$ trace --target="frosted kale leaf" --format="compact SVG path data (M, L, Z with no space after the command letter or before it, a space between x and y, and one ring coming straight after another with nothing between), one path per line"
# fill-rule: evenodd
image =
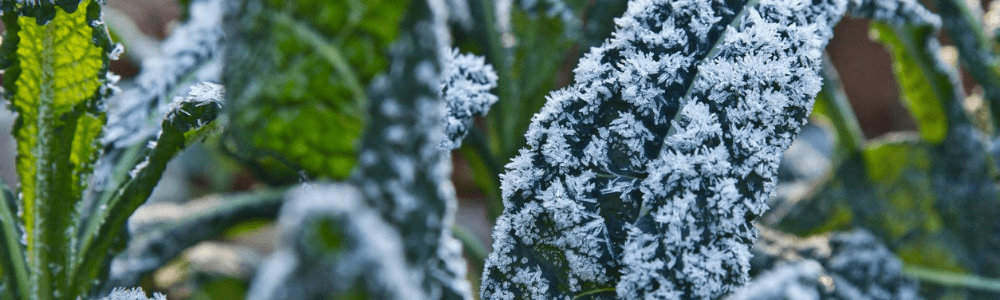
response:
M146 293L139 287L129 289L123 288L116 288L106 297L101 298L101 300L166 300L167 298L162 294L158 293L154 293L152 298L147 297Z
M365 203L361 193L353 186L320 184L299 188L289 193L278 220L279 248L262 263L247 295L249 300L276 299L313 299L332 296L349 299L423 299L427 296L421 291L417 275L407 267L404 254L405 249L399 231L384 220L381 214Z
M142 61L142 71L131 81L123 84L124 88L107 102L108 121L100 140L104 145L103 154L96 163L91 185L79 209L83 215L93 213L100 198L108 197L124 183L126 173L141 161L142 157L135 154L145 147L148 142L155 140L160 129L160 120L169 110L171 101L175 95L183 95L191 84L184 78L193 78L195 82L207 81L220 82L221 65L216 64L223 38L222 19L227 9L226 0L195 0L190 4L193 8L189 19L175 28L170 36L160 44L160 55Z
M745 2L632 0L624 16L616 20L618 27L614 37L584 56L575 71L575 84L551 94L542 110L534 116L526 136L529 145L508 165L501 184L505 209L494 230L494 248L487 261L481 293L484 299L655 298L719 298L747 281L751 245L757 237L751 222L766 211L766 198L774 192L776 171L781 156L809 114L814 96L820 89L821 52L832 35L832 28L847 11L894 21L936 23L937 19L918 6L887 5L888 1L785 1L769 0Z
M863 230L858 230L800 239L774 231L764 229L760 240L754 245L752 265L754 280L726 299L735 300L807 299L920 299L918 281L902 275L902 263L871 234Z
M444 121L446 138L438 145L443 149L449 150L460 148L463 139L471 129L474 116L484 116L492 105L498 101L497 95L490 94L490 90L496 87L498 78L492 66L485 63L485 58L469 54L460 54L457 48L450 52L442 78L440 93L446 104Z
M437 148L444 137L444 112L445 106L438 94L441 87L443 68L450 42L446 21L445 5L441 0L412 1L401 27L405 29L391 47L389 72L376 80L370 90L369 122L360 149L358 164L352 175L352 182L359 187L368 203L380 211L387 222L399 230L405 246L405 261L415 274L419 274L419 283L426 296L433 299L471 299L471 289L465 278L465 263L461 256L461 246L450 234L457 205L450 179L450 153Z

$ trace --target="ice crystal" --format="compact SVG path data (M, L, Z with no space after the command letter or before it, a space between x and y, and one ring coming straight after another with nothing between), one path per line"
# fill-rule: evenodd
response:
M769 230L762 230L762 239L755 245L753 269L758 275L746 286L726 299L733 300L803 299L920 299L918 282L902 275L902 263L871 234L863 230L800 239Z
M489 91L497 86L498 77L491 65L485 63L485 58L471 54L460 54L458 49L453 49L445 63L445 70L442 76L440 93L446 104L444 121L445 125L446 137L439 145L442 149L450 150L460 148L463 139L472 129L473 116L484 116L492 105L499 99Z
M391 64L386 75L376 80L371 89L368 127L359 151L359 162L352 175L352 181L362 192L369 205L379 210L386 222L398 229L405 246L405 260L412 273L416 275L424 295L429 299L471 299L471 288L465 278L465 263L461 255L461 246L450 233L457 204L450 180L450 153L437 147L444 138L445 127L443 123L445 105L438 96L450 38L446 24L447 16L445 3L440 0L413 1L403 25L405 29L390 50ZM420 299L408 295L405 299Z
M158 293L154 293L152 298L147 297L146 293L139 287L129 289L123 288L117 288L113 289L111 293L106 297L100 299L103 300L166 300L167 298L162 294Z
M810 112L814 96L820 89L821 52L832 35L832 28L846 12L901 23L936 23L937 19L913 1L797 0L726 1L632 0L624 16L615 20L618 27L612 38L584 55L575 71L574 85L552 93L539 113L534 116L526 136L528 145L508 166L501 178L505 210L494 231L494 251L487 260L481 292L484 299L569 299L584 294L591 298L617 297L622 299L719 298L746 282L749 269L750 247L757 235L751 222L765 212L767 198L774 192L777 165ZM528 282L518 278L539 272L543 275Z
M93 204L94 193L98 193L107 188L113 172L127 149L139 143L144 143L155 139L160 129L159 119L168 112L174 91L184 91L179 87L185 77L210 64L211 60L217 56L223 39L222 19L227 7L225 0L197 0L191 2L191 16L188 21L173 30L173 34L160 44L161 55L144 60L142 64L142 70L129 86L108 101L108 120L101 143L106 145L103 155L96 164L88 204ZM201 72L193 76L200 81L219 81L220 68L213 72Z

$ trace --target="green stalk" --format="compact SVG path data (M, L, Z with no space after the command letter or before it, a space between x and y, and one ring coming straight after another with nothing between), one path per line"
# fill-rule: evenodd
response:
M961 62L972 77L982 86L989 104L993 128L1000 129L1000 62L995 55L992 49L992 42L983 30L979 20L970 10L965 1L959 0L938 0L938 5L944 27L952 38L959 51Z
M903 267L903 273L908 276L917 279L921 281L951 287L973 289L994 292L1000 292L1000 280L981 277L975 275L951 272L916 266L907 265Z
M833 125L837 135L839 151L842 158L851 154L860 152L863 148L865 139L855 114L851 106L839 76L828 55L824 53L823 60L824 64L821 73L823 80L823 87L820 93L820 97L825 101L816 105L823 105L824 112Z
M2 245L4 257L3 266L6 272L14 271L13 273L3 274L14 286L17 289L14 294L19 298L28 298L26 293L31 290L26 266L25 250L20 242L20 238L23 234L17 226L17 223L15 202L16 198L7 188L7 184L0 179L0 235L3 238Z

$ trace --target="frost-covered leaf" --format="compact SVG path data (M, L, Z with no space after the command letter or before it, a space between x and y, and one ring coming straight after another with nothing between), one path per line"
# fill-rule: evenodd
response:
M484 58L469 54L459 54L458 49L453 49L449 54L442 80L440 93L446 104L444 121L446 138L441 142L440 147L447 150L460 148L463 139L472 128L473 116L485 116L490 107L499 100L496 95L491 94L490 90L496 87L498 78L491 65L485 63Z
M959 57L969 74L982 86L985 96L989 102L990 111L993 117L993 128L1000 128L1000 61L993 49L992 32L985 32L990 25L982 26L980 20L983 16L980 7L968 5L973 2L958 0L937 0L940 13L942 16L944 28L948 32L959 51ZM995 24L997 16L994 11L993 20L987 21Z
M287 195L278 221L279 247L261 265L247 295L249 300L287 300L328 298L339 299L424 299L429 297L420 286L420 274L411 270L406 261L406 248L398 228L384 220L380 212L367 204L359 190L349 185L317 184L297 188Z
M894 300L920 299L918 282L903 275L901 261L866 230L858 230L800 239L771 230L762 230L760 240L754 245L752 265L752 272L754 279L726 299L733 300L809 299L873 299Z
M107 198L102 198L96 205L97 209L83 225L80 234L79 264L71 265L69 272L75 286L74 292L79 295L86 295L94 283L93 279L106 270L109 255L118 251L121 246L114 243L124 231L127 219L139 206L145 202L162 176L168 162L178 153L192 143L197 142L209 131L219 130L218 124L213 122L222 111L222 87L208 82L194 88L186 97L178 97L169 105L170 109L161 121L161 130L156 139L150 142L140 155L146 158L130 171L121 188Z
M145 292L139 287L129 289L125 288L116 288L107 296L100 299L101 300L168 300L163 294L158 293L154 293L152 298L149 298Z
M90 170L100 148L98 141L105 119L100 107L113 89L114 76L106 71L115 49L100 18L102 1L61 0L53 2L4 1L0 4L6 29L0 61L4 69L3 96L18 115L13 132L17 145L17 172L21 181L19 205L21 220L24 225L27 257L31 291L21 291L23 297L68 293L52 282L67 282L63 266L71 263L74 221L72 211L87 185Z
M352 175L352 181L362 192L366 201L380 212L387 223L399 230L405 250L405 262L418 277L418 283L424 295L431 299L471 299L471 288L465 278L465 262L461 256L461 246L450 233L457 205L453 188L450 183L451 163L450 152L439 149L438 145L444 137L444 110L446 105L438 95L450 40L446 24L445 4L440 0L412 1L408 13L401 26L403 30L389 52L390 61L389 72L375 81L370 92L369 121L360 148L357 166Z
M782 1L720 2L635 0L618 23L614 37L585 55L577 67L574 86L551 93L542 111L535 115L526 135L528 143L503 176L504 213L494 231L494 250L487 262L481 294L486 299L647 298L718 298L744 283L749 267L749 249L756 236L751 222L767 209L765 202L774 189L775 174L782 151L787 148L807 116L820 85L821 50L832 36L832 28L846 12L861 16L870 16L895 23L939 21L913 1Z
M398 25L409 0L346 1L312 0L278 1L246 0L227 30L231 38L227 54L227 75L224 82L231 92L229 113L231 130L238 140L240 153L248 153L255 159L274 158L315 178L346 178L355 162L355 143L365 123L364 108L368 103L364 90L376 74L384 70L389 62L382 53L398 33Z

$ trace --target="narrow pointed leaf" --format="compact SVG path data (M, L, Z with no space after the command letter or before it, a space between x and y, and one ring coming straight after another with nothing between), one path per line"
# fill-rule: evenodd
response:
M80 236L79 264L69 270L75 294L86 295L95 282L91 281L104 271L106 259L120 249L113 249L114 243L124 231L127 219L138 207L146 201L161 177L169 160L190 144L198 141L196 132L219 126L214 121L221 112L223 95L221 86L207 83L195 88L186 97L175 100L169 112L163 119L160 133L157 138L145 151L145 160L137 165L121 188L108 198L97 204L99 208L81 229Z
M0 294L5 294L12 298L25 298L30 288L28 273L26 267L25 247L21 242L23 234L21 226L16 217L16 196L7 189L7 184L0 179L0 244L0 253L2 257L0 263L0 283L6 287Z

